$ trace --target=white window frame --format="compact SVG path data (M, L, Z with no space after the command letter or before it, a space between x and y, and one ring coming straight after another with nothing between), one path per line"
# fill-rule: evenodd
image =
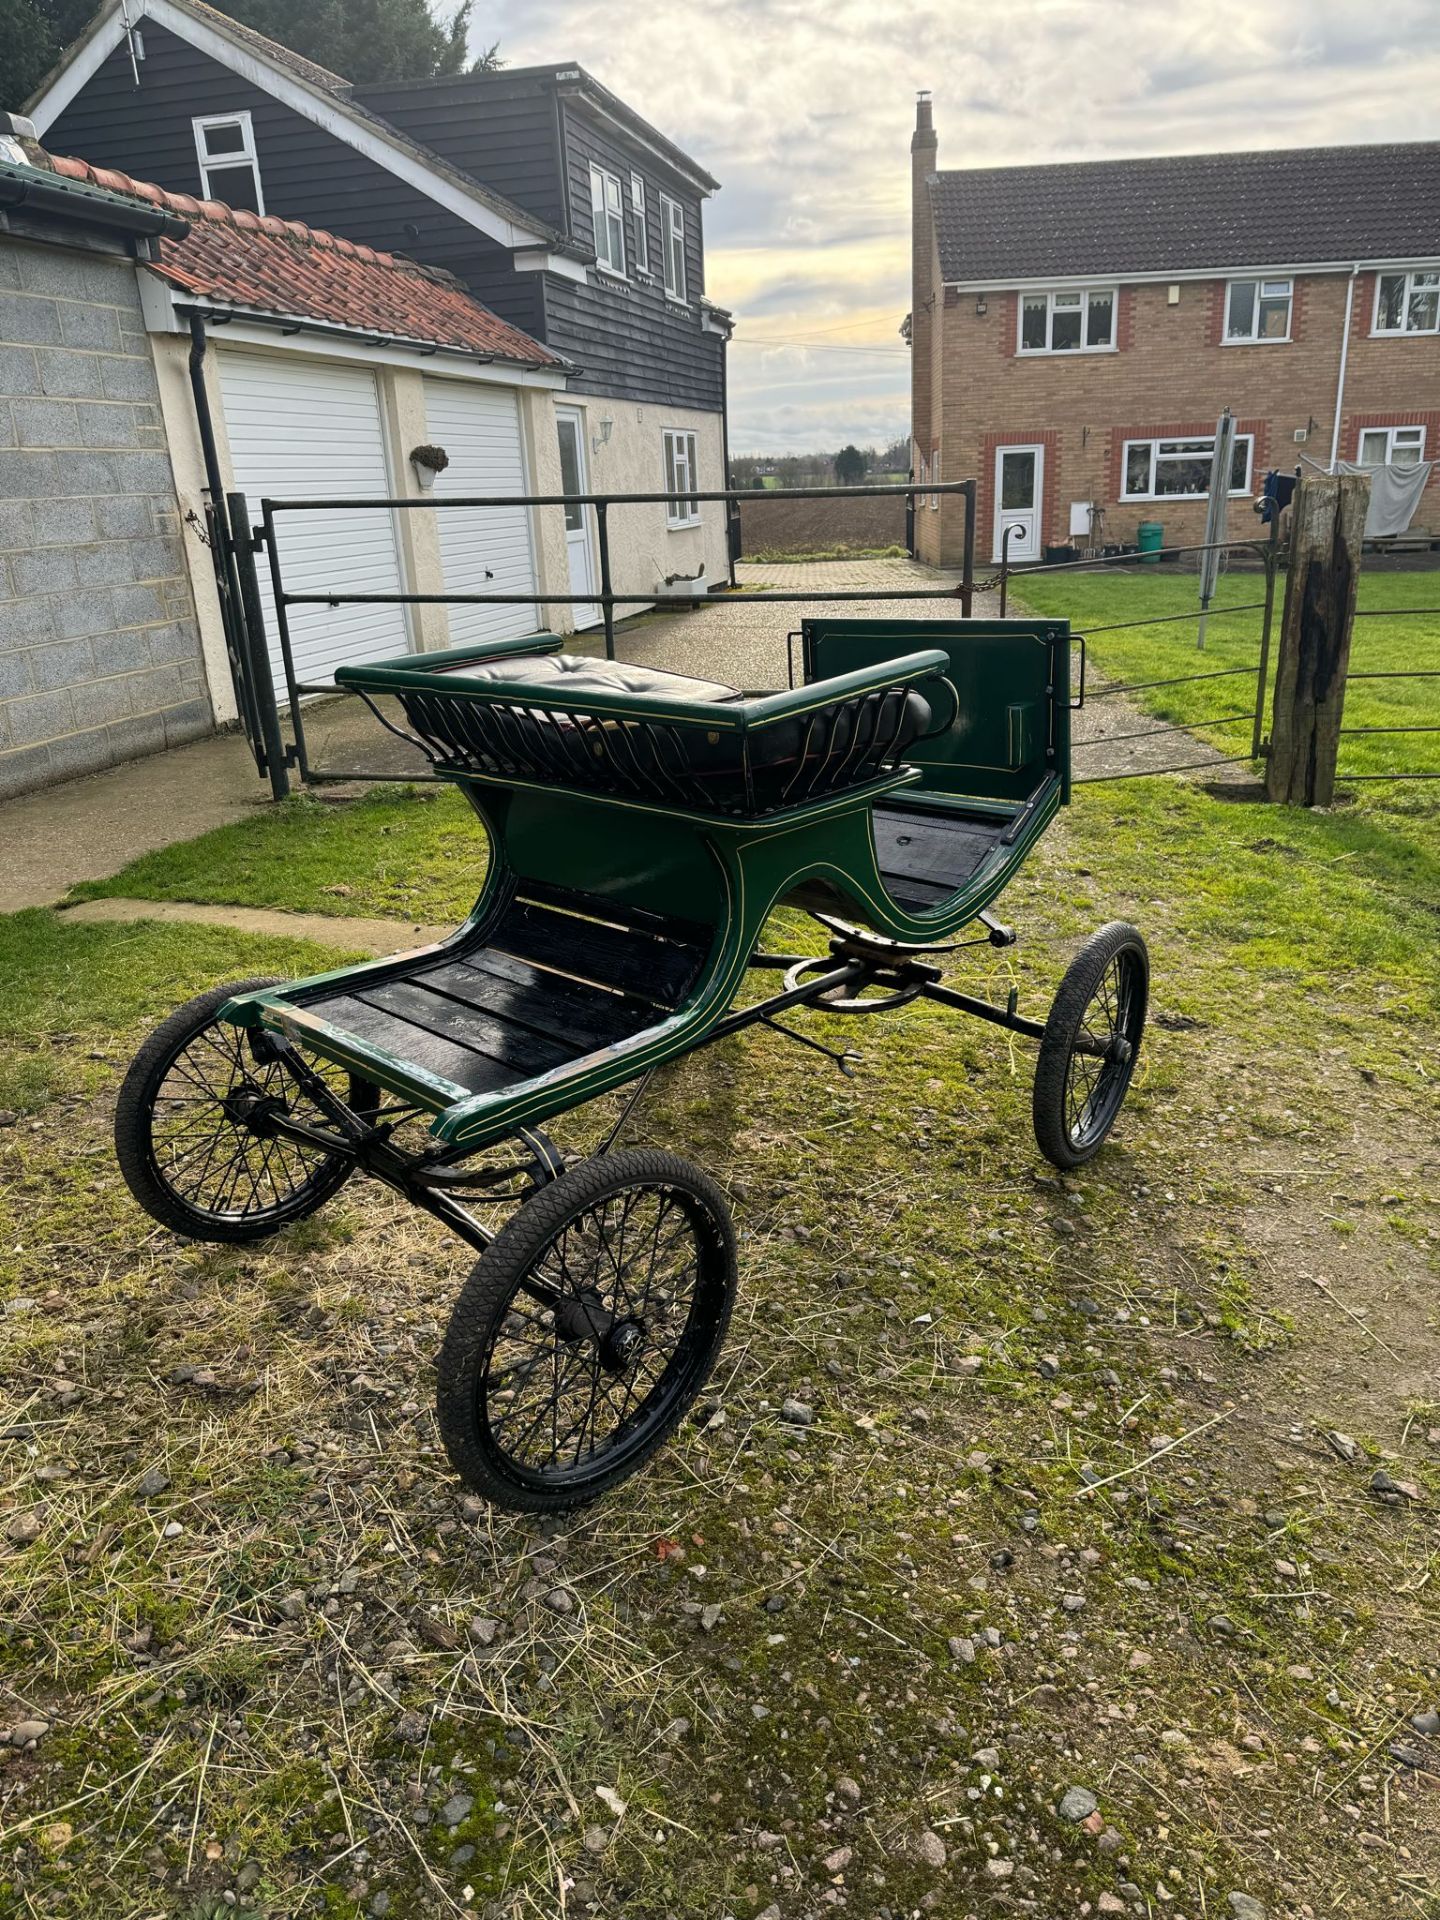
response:
M688 429L662 429L662 461L663 485L667 495L667 529L678 530L698 526L701 522L700 503L692 491L698 487L698 449L696 431Z
M626 278L624 200L619 176L594 163L590 165L592 222L597 265L601 270L620 278Z
M1420 424L1391 426L1369 425L1362 424L1359 429L1356 444L1356 465L1393 464L1398 436L1405 436L1413 445L1417 455L1417 463L1425 460L1426 428ZM1383 434L1385 438L1385 460L1381 462L1365 462L1361 456L1366 435Z
M931 474L932 486L940 484L942 479L941 452L939 448L934 450ZM929 506L931 510L939 510L941 497L937 492L932 492L929 497Z
M1081 354L1117 352L1116 336L1118 328L1118 288L1101 284L1084 288L1064 288L1021 292L1017 300L1016 355L1027 357L1045 356L1066 358ZM1081 341L1075 348L1056 348L1052 345L1057 297L1067 303L1078 299L1081 318ZM1111 303L1110 340L1102 345L1089 345L1087 340L1090 300L1108 297ZM1023 339L1026 302L1046 299L1045 346L1028 347Z
M1292 340L1295 284L1293 276L1275 276L1271 278L1249 278L1227 282L1225 317L1221 345L1286 344ZM1280 335L1263 334L1259 330L1261 304L1263 300L1277 300L1283 295L1266 289L1282 289L1286 304L1286 320L1284 333ZM1249 287L1255 291L1249 333L1236 333L1231 331L1231 315L1234 292L1237 287Z
M211 171L235 170L248 165L252 175L258 214L265 215L264 197L251 113L244 110L222 114L194 117L191 122L199 169L203 198L224 200L224 196L211 191L210 178ZM242 137L242 147L224 155L209 153L204 135L212 128L239 127Z
M1213 459L1215 436L1174 434L1126 440L1123 445L1120 474L1120 501L1125 502L1203 500L1208 496L1208 486L1195 493L1160 493L1155 490L1156 470L1161 457L1158 450L1162 446L1208 447L1208 457ZM1150 448L1149 491L1132 493L1128 486L1130 450L1135 447ZM1250 493L1254 463L1254 434L1238 432L1234 439L1237 447L1243 443L1246 450L1245 477L1242 485L1229 489L1229 497L1244 497ZM1193 454L1174 457L1195 458Z
M1411 327L1408 323L1409 310L1417 279L1423 279L1430 283L1422 291L1440 290L1440 267L1431 266L1413 269L1403 272L1377 273L1371 331L1372 335L1384 338L1415 337L1428 337L1440 332L1440 298L1437 298L1437 324L1430 327ZM1398 327L1383 327L1380 322L1382 284L1386 279L1403 278L1404 283L1402 297L1402 324Z
M661 192L660 205L662 236L662 266L666 297L680 305L688 305L687 290L685 212L683 204Z
M630 197L635 226L634 266L637 273L646 275L650 273L647 218L647 198L644 180L639 173L631 171L630 180Z

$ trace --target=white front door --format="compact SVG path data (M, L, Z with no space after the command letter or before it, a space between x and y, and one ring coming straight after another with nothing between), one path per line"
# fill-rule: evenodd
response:
M1044 447L1038 444L1002 446L996 450L995 477L994 559L998 561L1007 554L1010 561L1039 561L1042 550L1042 509L1044 478Z
M592 535L593 510L579 505L564 508L566 540L571 593L581 597L596 590L596 573ZM589 492L583 416L577 409L556 408L563 493L568 496ZM594 626L602 620L602 609L594 603L577 598L572 610L576 630Z
M427 375L424 386L428 438L448 452L450 464L436 477L435 498L489 496L515 498L528 492L518 408L512 389ZM491 508L442 508L435 514L445 590L454 593L523 595L536 590L528 510L523 507ZM535 604L495 605L461 603L447 608L451 645L469 644L535 632L540 624Z

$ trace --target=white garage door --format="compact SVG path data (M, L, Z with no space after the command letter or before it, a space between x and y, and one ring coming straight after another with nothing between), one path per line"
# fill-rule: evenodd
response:
M391 495L375 377L367 368L220 349L217 359L236 488L245 492L256 523L261 497L382 498ZM367 510L276 515L278 545L286 590L391 593L403 590L392 514ZM298 679L309 684L329 684L338 665L406 652L410 645L404 609L397 605L289 608L292 651ZM276 690L284 699L284 681L267 559L261 555L258 568Z
M519 495L527 492L518 407L514 393L506 389L429 377L424 381L429 439L445 449L451 463L436 480L436 496ZM523 594L537 591L528 509L468 509L456 507L436 513L446 592ZM451 605L448 610L451 642L456 645L535 632L542 625L535 605Z

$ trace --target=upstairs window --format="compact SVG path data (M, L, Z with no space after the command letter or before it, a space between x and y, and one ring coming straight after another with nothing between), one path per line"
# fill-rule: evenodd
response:
M1203 498L1208 495L1214 446L1214 435L1202 437L1129 441L1125 442L1121 499L1140 500L1168 498ZM1236 434L1229 489L1233 495L1249 492L1253 435Z
M618 177L592 164L590 169L595 252L600 266L618 275L625 274L624 216L621 184Z
M1440 269L1426 269L1403 273L1382 274L1378 277L1376 306L1372 332L1378 334L1432 334L1440 332Z
M689 491L697 486L697 440L694 431L663 430L664 487L669 497L667 501L667 526L673 530L700 524L700 502Z
M1389 465L1412 468L1419 464L1424 456L1426 432L1423 426L1364 428L1359 435L1358 464L1369 466Z
M685 251L685 218L682 206L667 196L661 194L660 201L662 231L664 284L667 295L675 301L684 304L687 300L687 285Z
M1293 282L1287 279L1233 281L1228 284L1225 342L1241 343L1290 340Z
M635 228L634 260L637 273L648 274L649 270L646 191L644 182L640 175L632 172L630 179L630 196Z
M192 120L203 197L263 215L265 210L251 116L248 111L226 115L201 117Z
M1111 350L1114 344L1115 289L1091 290L1025 294L1020 301L1020 328L1018 348L1021 354Z

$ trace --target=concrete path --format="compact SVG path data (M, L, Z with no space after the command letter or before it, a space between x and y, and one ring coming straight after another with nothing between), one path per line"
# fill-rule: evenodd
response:
M108 876L143 854L246 817L271 801L243 739L234 734L215 737L0 804L0 913L56 903L80 881ZM901 558L865 561L740 566L741 587L795 593L846 591L864 595L853 602L761 602L743 594L710 600L694 611L645 614L624 625L616 641L619 658L703 676L758 691L787 685L787 638L809 616L936 618L958 616L957 577ZM312 766L337 775L368 773L401 780L427 775L429 766L417 751L385 731L358 700L324 700L307 707L306 732ZM1220 755L1183 735L1157 734L1143 740L1111 740L1155 725L1122 698L1096 700L1075 716L1076 773L1093 775L1152 770L1184 760L1220 767ZM945 598L901 602L884 596L926 586L950 589ZM980 594L973 608L979 618L998 614L997 596ZM604 643L593 630L574 643L576 650L599 654ZM1225 770L1222 777L1247 778L1247 769ZM359 785L329 791L359 792Z
M453 927L436 927L387 919L324 915L223 905L110 897L62 908L65 918L89 924L143 921L220 926L248 934L310 940L331 947L377 955L387 955L433 944L454 931Z

